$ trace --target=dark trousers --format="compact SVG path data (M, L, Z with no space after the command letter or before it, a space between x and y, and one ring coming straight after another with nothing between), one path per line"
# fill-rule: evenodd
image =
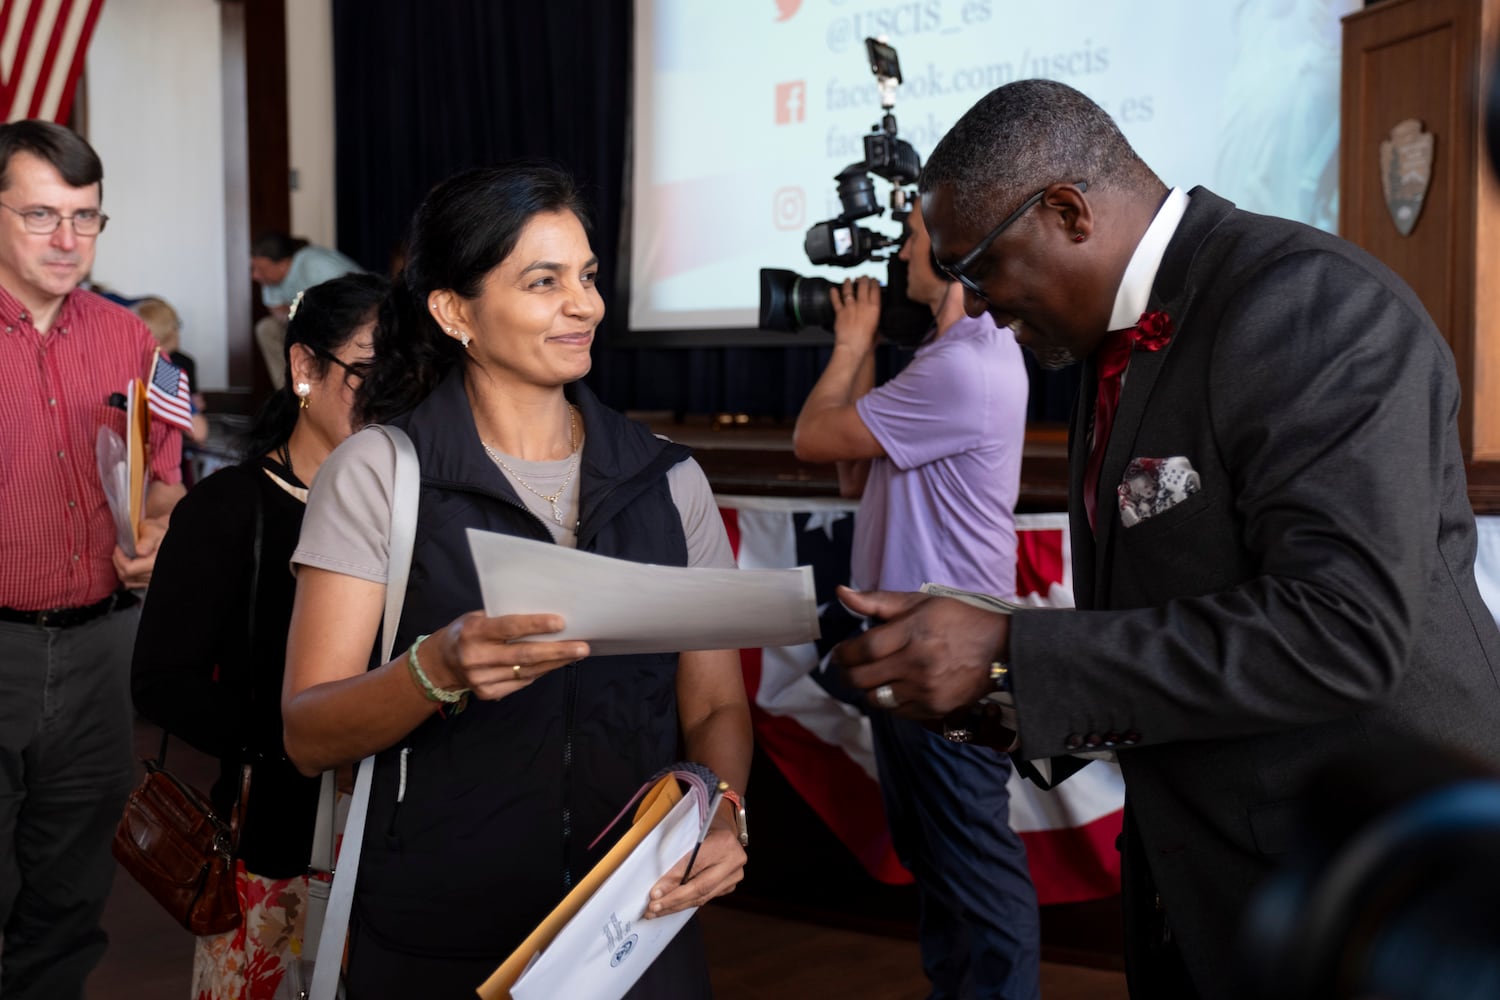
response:
M932 985L931 1000L978 998L998 1000L1035 1000L1039 995L1039 921L1036 896L1027 867L1024 846L1009 824L1009 757L987 748L955 744L913 722L881 712L870 713L884 801L896 850L917 881L920 903L920 944L924 971Z
M99 924L116 868L109 847L133 778L129 668L139 611L130 608L66 630L0 622L0 919L5 933L0 959L0 995L6 1000L83 998L85 980L104 952L107 937Z
M1127 981L1130 996L1135 1000L1201 1000L1183 961L1160 898L1132 812L1127 801L1120 841L1122 860L1122 909Z

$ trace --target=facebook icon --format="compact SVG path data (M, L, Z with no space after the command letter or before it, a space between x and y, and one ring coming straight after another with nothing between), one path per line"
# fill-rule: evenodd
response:
M805 81L799 80L776 84L776 99L775 122L779 125L801 122L805 120L805 106L806 98Z

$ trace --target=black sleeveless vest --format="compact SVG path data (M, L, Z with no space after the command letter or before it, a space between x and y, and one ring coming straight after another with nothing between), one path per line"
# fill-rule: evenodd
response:
M503 959L610 847L622 829L589 851L592 842L644 781L679 756L674 654L590 658L558 670L497 703L471 699L463 713L428 720L396 746L378 755L357 889L356 919L382 946L401 952L438 957ZM419 407L392 422L410 434L420 459L421 489L415 553L395 649L403 650L419 635L435 631L483 604L465 533L471 527L548 541L552 538L482 449L459 373L454 371ZM668 489L667 470L688 456L688 448L664 441L605 406L584 386L575 383L566 392L582 413L586 435L580 470L579 549L640 562L685 566L687 549L681 521Z

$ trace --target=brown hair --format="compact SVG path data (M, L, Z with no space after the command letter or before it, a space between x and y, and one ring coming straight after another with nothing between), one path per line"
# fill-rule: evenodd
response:
M71 187L80 188L100 183L102 196L102 165L96 153L88 143L71 130L51 122L31 119L0 125L0 192L9 187L8 168L12 157L19 152L29 153L50 163Z

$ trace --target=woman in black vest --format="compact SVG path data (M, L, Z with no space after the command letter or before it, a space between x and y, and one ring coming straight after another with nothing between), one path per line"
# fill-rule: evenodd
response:
M706 764L734 788L743 788L750 761L750 722L736 650L593 658L582 641L511 641L563 628L557 615L485 617L465 533L472 526L657 565L734 565L704 474L686 452L601 404L579 380L589 369L593 334L604 313L582 209L570 177L543 166L513 165L467 171L435 187L415 214L396 298L398 322L377 334L376 358L356 401L364 419L402 426L415 444L422 472L416 543L393 661L366 670L383 610L394 463L388 443L376 430L356 434L329 458L313 491L295 562L299 572L284 696L287 750L304 774L378 754L351 924L348 982L351 1000L379 996L468 997L606 851L621 831L590 849L589 844L652 773L682 757ZM685 884L681 864L653 889L648 916L665 915L731 891L746 862L731 800L723 806ZM634 987L630 997L704 997L710 992L696 924L690 924Z

